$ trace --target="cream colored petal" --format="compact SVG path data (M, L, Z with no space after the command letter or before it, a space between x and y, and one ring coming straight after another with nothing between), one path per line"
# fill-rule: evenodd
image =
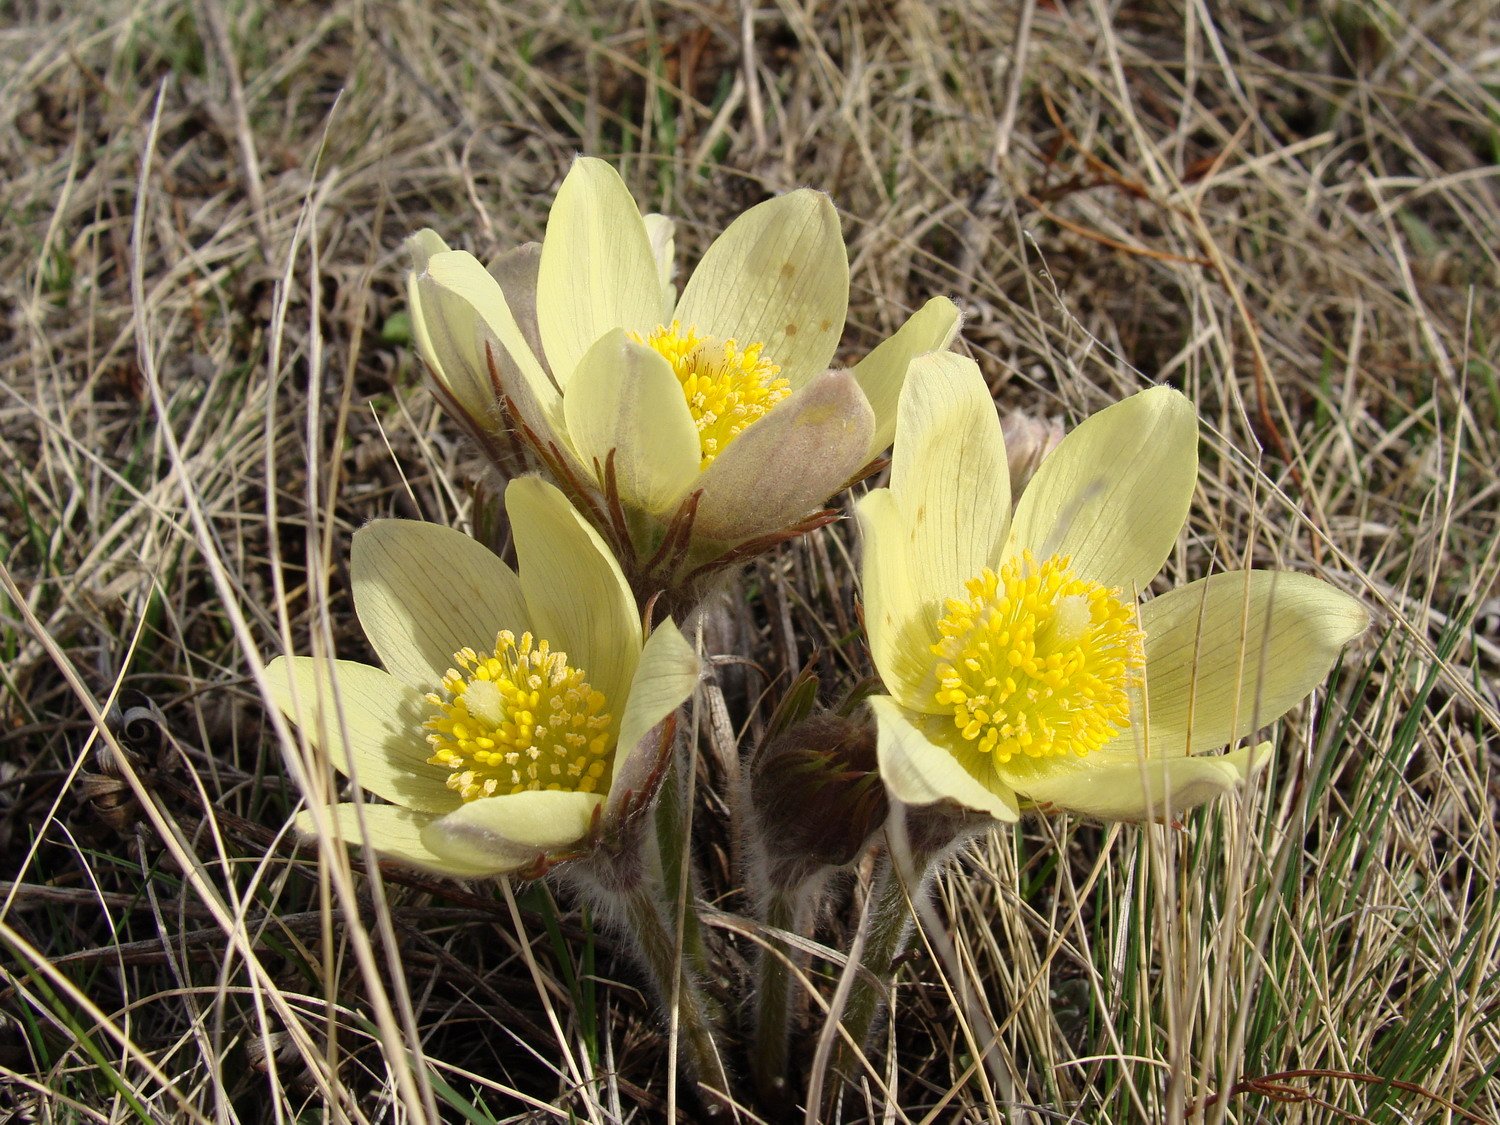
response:
M488 271L495 279L532 356L541 361L544 357L537 318L537 283L541 246L540 242L529 242L507 251L489 264Z
M1019 819L1015 795L996 777L992 787L982 783L966 770L947 749L929 739L894 699L877 695L869 700L878 724L877 755L881 777L891 795L907 804L924 805L943 800L950 800L1005 822L1013 822Z
M389 519L374 521L354 533L351 554L351 580L355 609L365 633L387 671L423 692L436 690L458 651L469 646L480 652L491 651L501 628L520 634L531 626L518 578L493 552L467 535L449 527L418 521Z
M694 526L695 535L724 542L741 542L785 528L826 504L866 463L875 418L850 372L830 371L815 377L734 439L697 481L703 492Z
M1010 518L1009 475L1000 422L988 389L973 360L939 351L917 357L910 366L900 402L896 444L893 453L890 489L897 501L908 536L911 577L938 597L963 597L965 582L996 561Z
M1128 597L1146 586L1159 571L1183 526L1197 479L1198 424L1195 408L1185 396L1169 387L1156 387L1131 396L1097 413L1068 434L1043 462L1019 499L1006 556L1030 549L1039 559L1058 554L1070 555L1074 571L1086 579L1122 589Z
M500 873L503 867L493 863L466 863L439 855L421 841L422 830L435 818L431 813L417 813L397 806L365 804L362 811L350 802L331 807L335 838L350 846L358 846L362 838L367 838L371 846L381 857L452 878L481 878ZM317 827L311 812L302 811L293 822L297 830L306 836L317 836Z
M661 282L664 308L669 309L676 303L676 292L674 281L676 271L675 256L675 223L669 217L656 213L647 213L643 218Z
M605 695L611 713L620 716L643 647L641 625L633 595L614 557L596 531L577 512L557 488L537 477L522 477L509 483L505 496L518 556L521 584L538 638L567 653L573 667L583 669L591 685Z
M564 414L574 451L602 487L606 462L612 450L618 490L626 509L642 509L658 515L672 511L699 476L702 446L682 388L668 361L655 350L630 340L622 329L611 329L584 355L564 393Z
M827 196L804 188L762 203L741 214L712 244L687 283L675 314L684 327L696 327L701 333L735 340L742 347L764 344L763 358L781 366L781 373L796 389L829 366L841 335L847 310L849 287L848 259L835 209Z
M1342 648L1368 627L1368 614L1358 601L1317 578L1297 573L1254 570L1219 574L1170 591L1141 605L1140 617L1146 636L1146 688L1150 702L1145 724L1150 733L1152 756L1165 752L1156 745L1164 739L1177 746L1189 740L1190 752L1222 746L1278 719L1323 682ZM1133 750L1135 737L1127 734L1116 739L1116 745Z
M538 277L538 320L547 360L559 386L565 388L578 364L593 344L612 329L621 328L646 336L667 316L657 262L644 221L626 185L612 166L598 159L578 158L565 179L551 208L544 238Z
M314 744L327 752L335 767L366 790L410 809L432 813L448 812L459 803L458 795L446 787L446 770L426 764L430 752L422 725L431 710L417 690L379 669L349 661L325 661L307 657L278 657L267 666L266 675L273 702Z
M667 619L657 626L645 643L622 719L609 797L612 806L629 790L637 790L642 787L654 761L656 746L642 743L651 731L693 694L700 676L700 663L696 653L671 620Z
M581 845L589 834L595 814L604 801L600 795L575 792L540 790L468 801L456 811L430 821L422 831L422 843L434 853L449 860L475 866L490 864L505 870L525 869L542 857Z
M1052 759L1032 764L1037 767L1024 777L1006 772L1018 794L1052 811L1068 811L1107 821L1159 820L1172 817L1239 787L1269 762L1271 743L1263 743L1253 751L1247 746L1227 754L1190 757L1156 757L1124 760L1116 756Z
M485 369L479 365L482 355L478 314L467 304L445 300L442 291L433 292L421 282L423 274L413 271L408 274L406 282L413 337L419 355L432 377L457 403L473 424L483 430L494 431L500 427L498 404Z
M430 228L425 228L408 237L405 241L404 245L412 261L412 269L418 273L424 271L428 262L434 255L447 252L450 248L440 235Z
M907 525L888 489L877 489L860 499L855 507L861 534L861 591L864 625L869 641L872 658L887 690L907 709L931 713L940 710L932 698L937 685L931 646L940 639L936 624L943 612L943 598L916 581L911 571L911 550Z
M549 429L559 429L561 401L557 389L528 344L525 333L506 300L500 284L470 253L459 251L431 255L425 270L411 281L420 302L434 350L450 375L457 370L465 371L476 395L482 394L493 415L496 398L485 349L487 341L501 348L509 364L496 363L507 373L513 370Z
M953 302L943 297L934 297L906 321L897 332L880 344L852 369L874 413L876 424L867 459L873 459L892 444L895 433L899 398L911 359L926 352L945 351L951 344L958 330L960 314Z

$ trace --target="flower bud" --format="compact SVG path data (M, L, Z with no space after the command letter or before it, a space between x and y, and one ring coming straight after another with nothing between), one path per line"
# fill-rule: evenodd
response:
M1004 416L1001 425L1010 477L1012 502L1016 500L1043 460L1059 443L1064 435L1063 425L1056 419L1044 419L1013 409Z
M755 758L750 779L751 804L770 883L782 886L794 885L824 869L852 863L887 817L888 801L876 770L876 734L874 725L863 711L852 718L827 711L809 715L771 740Z

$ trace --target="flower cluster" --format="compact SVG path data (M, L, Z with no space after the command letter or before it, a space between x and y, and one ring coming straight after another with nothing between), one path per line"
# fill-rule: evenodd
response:
M857 499L863 620L879 688L851 684L841 702L820 707L816 680L791 684L745 769L745 882L767 931L756 987L752 1063L759 1095L773 1113L788 1096L792 948L778 935L815 926L829 874L876 850L876 891L890 895L863 947L866 972L848 1000L845 1043L862 1043L880 999L873 986L905 941L908 895L965 834L1033 814L1066 812L1109 821L1168 820L1245 784L1270 761L1272 743L1252 737L1312 692L1369 619L1357 600L1310 575L1264 570L1224 571L1167 591L1154 585L1185 523L1198 480L1196 409L1178 390L1155 386L1100 411L1064 436L1058 424L1000 417L977 364L951 351L959 312L938 295L851 369L834 366L848 303L850 266L829 198L801 189L750 208L713 241L678 294L672 222L640 211L618 174L601 160L578 159L556 195L543 238L486 265L427 230L411 237L408 289L415 340L436 394L503 476L516 569L460 530L386 519L355 532L350 572L355 611L382 668L320 657L280 657L266 669L271 698L350 783L348 802L310 807L296 822L305 835L363 845L372 856L458 878L559 873L601 903L681 1022L687 1067L711 1101L734 1085L702 981L712 956L680 891L693 851L682 835L677 781L690 749L674 728L701 675L700 655L678 629L700 613L709 578L833 518L830 499L875 469L893 442L888 481ZM894 824L919 865L915 887L880 841Z

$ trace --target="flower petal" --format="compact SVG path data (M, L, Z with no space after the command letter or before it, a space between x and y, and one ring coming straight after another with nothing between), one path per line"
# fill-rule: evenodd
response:
M478 344L479 316L466 303L446 301L444 293L423 286L427 262L434 254L447 253L447 247L433 231L423 230L407 239L407 246L417 267L407 275L407 295L414 342L425 365L434 380L449 393L477 427L490 431L498 427L497 405L486 370L478 362L483 357Z
M1020 818L1015 797L997 778L994 789L982 783L966 770L947 749L929 740L893 698L877 696L868 700L877 718L878 731L877 754L881 777L892 796L908 804L924 805L947 799L989 815L1000 821L1013 822Z
M672 511L698 478L701 455L700 439L682 388L668 361L655 350L630 340L622 329L611 329L583 356L564 393L564 414L572 446L589 473L603 484L604 469L611 451L615 452L614 467L620 496L627 509L638 508L658 515Z
M429 813L417 813L398 806L367 804L361 810L351 803L342 803L331 807L336 838L349 846L357 846L363 837L381 857L453 878L478 878L498 874L503 868L493 863L467 863L439 855L422 842L421 831L435 818ZM310 811L302 811L293 822L297 830L306 836L317 836L317 826Z
M934 297L908 319L895 334L882 342L852 369L875 415L876 424L867 459L873 459L891 444L895 434L898 403L911 359L926 352L945 351L951 344L958 330L960 314L953 302L943 297Z
M460 802L457 794L446 787L446 771L426 763L430 752L422 726L429 712L420 692L378 668L350 661L329 661L308 657L278 657L268 665L265 673L273 702L315 745L328 753L335 767L366 790L411 809L424 812L448 812Z
M580 360L594 343L611 329L620 328L646 335L664 321L667 313L657 264L645 223L631 194L616 170L602 160L581 157L575 160L552 205L544 237L538 279L537 301L540 331L548 364L559 386L565 388Z
M676 293L674 279L676 270L675 259L675 223L669 217L656 213L646 213L643 218L661 282L664 308L669 309L676 303Z
M541 246L540 242L528 242L505 252L489 264L488 271L497 283L527 346L534 358L541 361L544 356L537 319L537 283ZM509 363L508 353L497 357Z
M944 351L918 356L911 364L901 396L890 486L907 530L911 578L936 599L962 596L965 583L995 561L1010 518L1009 475L999 418L986 385L974 361Z
M583 670L593 688L603 693L613 714L621 714L642 648L641 626L633 595L615 559L597 532L575 510L560 490L536 476L513 479L504 493L520 566L520 582L537 637L566 652L573 667Z
M460 809L430 821L421 832L422 843L434 853L449 860L474 866L490 865L507 871L527 868L540 857L577 846L587 838L596 811L603 803L602 795L558 790L539 790L479 799L465 803Z
M1183 526L1196 483L1198 427L1195 408L1185 396L1169 387L1156 387L1128 397L1089 418L1072 431L1043 462L1019 499L1006 556L1030 550L1040 559L1059 554L1072 556L1072 569L1081 577L1122 590L1128 597L1145 588L1161 568Z
M609 798L612 806L629 790L641 790L654 763L654 747L641 745L648 734L692 695L697 685L701 669L697 654L672 621L668 619L657 626L645 643L622 718Z
M836 211L827 195L804 188L759 204L739 216L708 249L686 285L675 314L684 328L695 327L701 333L735 340L742 348L760 342L765 360L778 364L794 390L828 367L842 333L848 304L849 267Z
M862 544L861 589L864 624L874 663L888 691L907 709L932 714L941 710L932 697L937 685L931 646L940 639L936 624L942 613L942 597L915 581L911 572L911 552L906 521L889 489L875 489L859 500L856 506Z
M1315 577L1288 572L1254 570L1218 574L1167 592L1141 605L1140 618L1146 634L1146 691L1150 702L1145 720L1153 757L1185 744L1189 753L1222 746L1278 719L1324 680L1342 648L1367 628L1369 616L1359 602ZM1135 738L1127 732L1112 743L1134 753Z
M1036 768L1023 778L1003 769L1021 796L1053 810L1069 811L1108 821L1159 820L1196 807L1240 786L1269 762L1271 743L1264 743L1254 749L1244 747L1227 754L1190 757L1157 757L1123 760L1113 755L1096 762L1096 754L1081 758L1052 759L1027 763Z
M547 370L537 317L537 283L541 246L537 241L511 249L489 264L488 271L499 285L535 364L528 359L524 368L513 360L505 347L495 347L492 340L490 350L501 393L511 399L511 407L518 419L540 442L553 444L576 474L581 467L563 432L562 408L555 382Z
M404 245L412 261L414 272L420 273L426 269L429 259L438 254L447 252L451 249L438 233L430 228L423 228L406 239Z
M497 344L496 369L513 379L551 430L559 430L561 401L557 389L528 344L526 334L507 302L500 284L471 254L459 250L431 255L424 271L408 280L412 297L414 330L419 319L424 322L432 350L450 381L462 373L467 389L463 392L486 404L489 417L495 417L496 397L486 353L486 343Z
M820 507L865 465L875 418L851 373L832 370L816 376L735 438L699 478L703 490L693 531L700 538L737 543L786 528Z
M491 649L501 628L521 633L531 626L518 577L491 550L454 528L418 521L390 519L374 521L354 533L351 554L351 582L356 613L368 639L388 672L423 692L436 690L456 653L467 646L482 651Z
M982 377L972 360L944 352L919 355L910 365L898 408L897 436L889 489L870 492L857 506L863 541L862 587L872 655L888 690L908 709L929 714L942 711L933 698L936 682L931 646L939 639L937 626L947 599L963 596L965 583L994 562L1009 519L1009 476L998 415Z

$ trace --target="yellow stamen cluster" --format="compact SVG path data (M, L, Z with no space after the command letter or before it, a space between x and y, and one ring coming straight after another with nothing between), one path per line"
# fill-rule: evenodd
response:
M1115 590L1077 577L1071 570L1069 556L1053 556L1038 564L1029 552L1003 566L999 574L987 568L966 584L970 600L949 599L938 627L942 638L931 650L938 657L936 703L951 714L961 737L1000 764L1017 756L1085 755L1101 747L1129 721L1129 692L1144 665L1143 633L1136 623L1134 607L1122 601Z
M762 358L763 344L755 343L741 349L734 340L722 340L698 335L694 328L683 329L677 320L669 326L658 326L647 338L636 338L667 359L680 383L699 433L701 452L700 468L706 469L730 442L790 394L790 382L777 377L781 367Z
M594 792L607 783L612 722L604 695L590 687L582 670L569 666L566 654L524 632L519 641L508 629L498 634L493 655L481 656L468 647L453 656L458 668L448 670L442 682L444 694L430 693L425 698L437 711L425 724L433 752L427 763L450 770L447 785L467 802L478 798L541 789Z

